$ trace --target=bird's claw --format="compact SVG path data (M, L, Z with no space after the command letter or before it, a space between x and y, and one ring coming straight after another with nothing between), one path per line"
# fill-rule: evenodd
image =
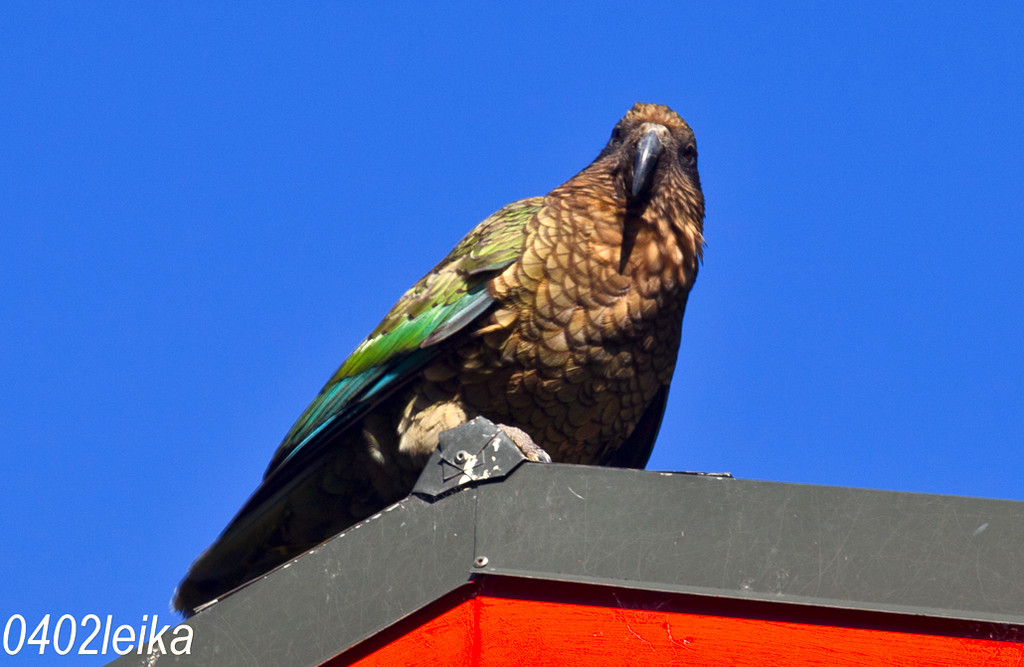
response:
M551 463L552 460L549 454L541 447L524 431L516 427L503 424L496 424L509 438L529 461L544 463Z

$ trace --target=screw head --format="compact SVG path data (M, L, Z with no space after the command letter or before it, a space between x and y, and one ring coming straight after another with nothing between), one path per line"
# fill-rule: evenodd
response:
M480 556L475 559L474 563L474 567L481 568L486 566L489 562L487 557L483 556Z

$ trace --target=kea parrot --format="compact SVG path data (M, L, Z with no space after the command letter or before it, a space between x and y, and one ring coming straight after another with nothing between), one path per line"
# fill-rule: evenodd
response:
M678 350L685 306L702 260L704 204L698 173L695 137L687 122L666 106L638 103L616 124L605 147L588 167L546 195L509 203L481 222L437 265L402 296L383 320L343 363L282 440L258 488L212 546L199 556L178 588L172 604L185 615L407 496L443 432L480 415L500 424L530 460L638 468L646 466L662 419Z

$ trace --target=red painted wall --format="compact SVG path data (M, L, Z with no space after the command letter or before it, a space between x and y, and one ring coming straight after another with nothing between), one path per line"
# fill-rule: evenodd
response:
M384 645L369 652L343 654L328 664L335 666L353 664L361 667L405 665L415 666L464 665L476 667L528 665L559 667L613 665L730 665L741 666L810 665L874 665L995 666L1024 664L1024 642L834 626L810 623L754 619L495 596L482 593L457 603Z

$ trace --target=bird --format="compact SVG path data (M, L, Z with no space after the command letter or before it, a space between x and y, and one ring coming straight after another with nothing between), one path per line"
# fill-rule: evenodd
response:
M502 426L530 460L634 468L645 467L662 421L679 347L684 309L704 256L704 200L698 172L696 138L687 122L667 106L637 102L616 124L605 146L587 167L546 195L509 203L482 221L439 263L402 296L374 330L354 350L294 424L274 454L260 485L212 546L198 557L176 590L172 605L186 616L408 495L443 431L481 415Z

